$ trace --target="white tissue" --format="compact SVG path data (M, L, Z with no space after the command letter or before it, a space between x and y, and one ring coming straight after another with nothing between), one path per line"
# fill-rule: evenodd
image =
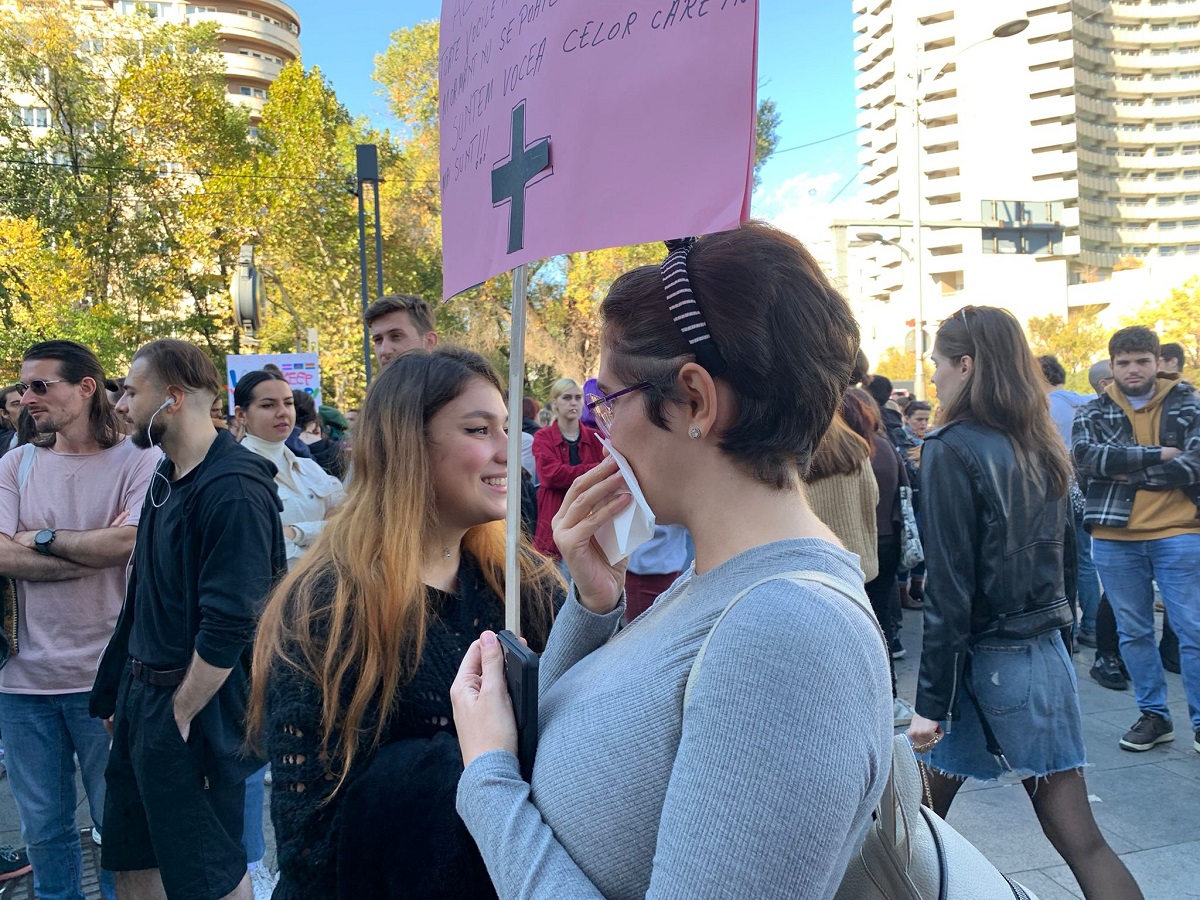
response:
M605 438L601 437L601 442L616 462L633 498L633 502L615 516L613 520L601 526L595 536L610 565L614 565L626 558L636 549L654 536L655 517L628 462Z

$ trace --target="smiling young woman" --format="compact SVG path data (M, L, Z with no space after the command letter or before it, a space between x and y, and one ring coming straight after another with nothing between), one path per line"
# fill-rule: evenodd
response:
M386 897L389 875L401 871L410 896L484 897L491 891L477 853L453 809L453 789L462 770L448 691L458 663L481 627L503 628L507 437L504 428L507 413L496 374L483 358L469 351L448 347L399 357L373 382L356 426L352 477L346 497L299 563L270 598L259 627L254 657L249 733L269 755L273 770L272 817L277 838L280 880L275 899L344 896ZM551 566L528 548L522 557L523 622L531 645L540 650L548 632L553 602L562 598L562 587ZM390 865L355 864L345 853L370 854L373 847L388 855Z

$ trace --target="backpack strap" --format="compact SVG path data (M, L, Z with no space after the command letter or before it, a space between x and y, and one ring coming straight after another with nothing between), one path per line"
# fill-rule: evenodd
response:
M716 620L703 641L692 665L684 690L683 708L686 713L692 690L698 678L703 661L714 632L734 606L753 590L771 581L786 580L798 585L814 582L820 584L853 601L853 605L869 617L879 636L886 653L887 643L862 586L854 585L843 579L813 570L780 573L761 579L737 594L726 606Z
M18 470L17 476L18 494L22 491L29 476L35 460L36 446L30 442L21 447L22 455Z

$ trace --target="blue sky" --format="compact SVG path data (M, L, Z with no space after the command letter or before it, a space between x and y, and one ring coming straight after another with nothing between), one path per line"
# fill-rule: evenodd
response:
M850 0L760 0L759 95L774 98L782 115L779 150L849 131L855 127L852 7ZM385 49L392 31L440 16L440 0L290 0L302 20L301 42L306 66L319 66L352 114L368 116L381 127L392 122L372 76L375 55ZM765 166L762 185L754 200L754 214L777 219L787 210L793 231L803 231L803 217L809 214L826 226L833 196L853 179L858 168L853 134L810 148L780 154ZM850 183L842 197L853 195L857 186Z

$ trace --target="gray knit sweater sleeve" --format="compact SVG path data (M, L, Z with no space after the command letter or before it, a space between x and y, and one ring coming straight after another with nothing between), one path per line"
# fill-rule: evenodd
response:
M539 661L539 694L545 693L556 683L559 677L581 659L608 641L617 630L625 610L624 595L615 609L604 615L593 614L578 602L575 589L572 584L567 600L556 617L546 648Z
M458 810L480 847L501 900L581 898L831 898L883 789L890 761L891 707L888 665L871 620L821 587L774 581L753 589L716 629L682 723L660 720L663 731L677 729L678 743L660 744L634 724L640 690L647 706L667 692L672 709L680 709L682 684L701 641L735 586L722 591L706 617L664 643L661 655L675 666L668 684L636 677L636 661L648 653L630 628L588 659L584 694L573 676L570 703L587 711L574 733L594 722L586 753L569 763L561 761L571 742L569 734L539 748L539 754L560 754L543 768L554 780L535 771L533 792L520 778L516 758L502 751L484 754L467 767L458 790ZM638 779L662 778L661 813L650 821L630 821L624 810L631 804L606 802L625 787L605 771L606 761L626 754L631 746L640 750ZM622 837L642 826L651 829L631 849L621 846ZM605 705L614 688L600 673L614 680L624 677L620 701ZM854 576L849 562L835 574ZM652 621L640 637L655 637ZM572 810L564 820L554 816L563 809ZM629 663L621 673L622 651Z

